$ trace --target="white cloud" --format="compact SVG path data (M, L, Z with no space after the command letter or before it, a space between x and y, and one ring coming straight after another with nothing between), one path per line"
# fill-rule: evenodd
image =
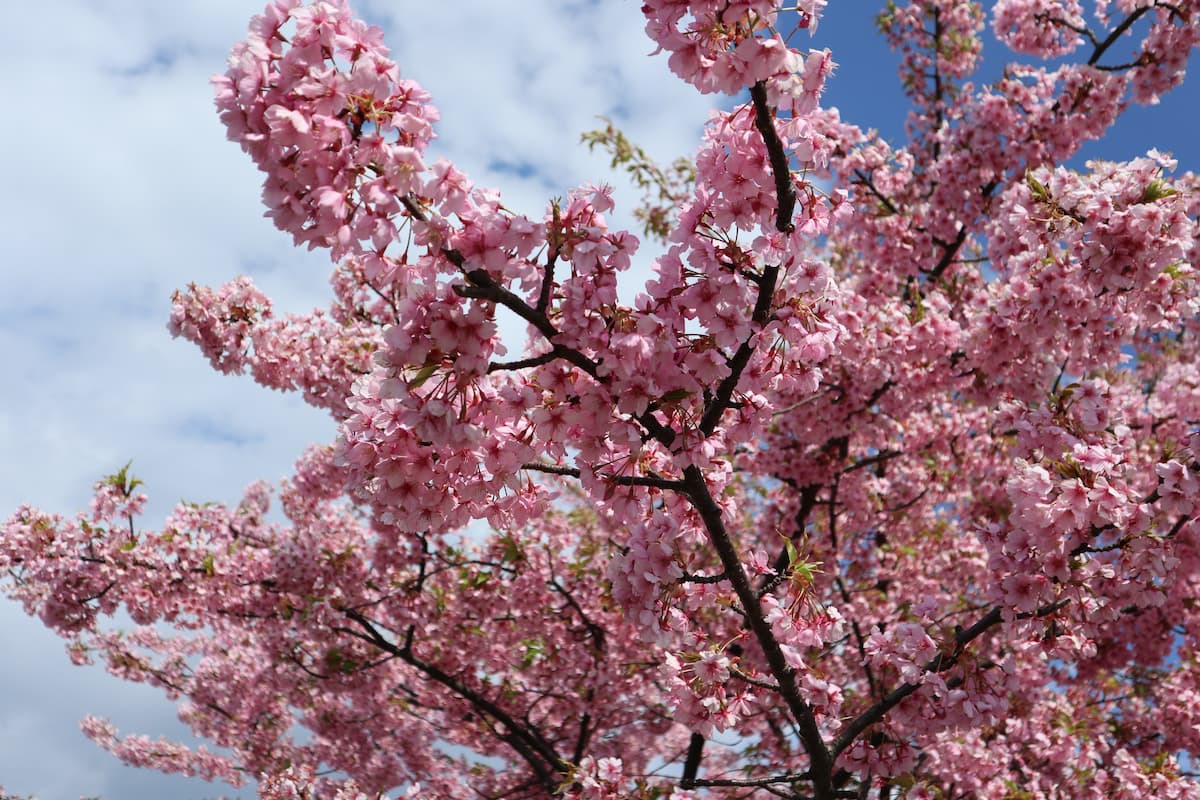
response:
M0 205L0 362L6 374L0 394L0 510L4 518L23 501L66 515L86 506L93 481L132 459L153 500L145 524L155 526L178 499L235 501L245 483L283 477L307 442L331 440L332 425L296 399L216 374L192 346L170 339L165 329L170 292L192 281L215 285L246 272L286 311L323 304L329 264L323 255L299 252L261 216L258 175L215 120L207 82L261 3L242 0L57 0L6 8L7 30L41 33L8 38L0 56L6 82L6 124L0 130L0 160L8 189ZM611 115L654 156L667 160L694 149L708 104L666 73L664 60L645 58L651 49L635 2L411 3L370 1L362 9L388 29L388 41L405 74L426 84L443 114L436 151L456 161L478 184L501 187L509 206L539 216L547 199L585 181L613 180L626 213L638 194L608 173L607 159L578 146L580 132L598 126L597 114ZM150 689L118 683L101 670L70 667L58 641L10 601L0 599L0 624L8 651L0 663L0 777L6 790L53 800L100 794L111 800L214 796L225 788L125 769L81 737L76 721L87 712L111 716L122 730L178 736L173 707Z

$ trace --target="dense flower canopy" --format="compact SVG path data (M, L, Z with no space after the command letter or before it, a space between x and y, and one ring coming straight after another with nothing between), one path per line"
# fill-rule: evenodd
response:
M1152 102L1179 82L1200 33L1200 2L999 0L990 11L995 34L1016 53L1054 61L1012 64L995 84L975 85L984 10L961 0L890 3L879 24L902 57L902 84L912 104L907 145L894 146L820 105L835 54L797 49L825 2L647 0L646 29L677 75L700 91L738 96L732 110L713 113L690 165L668 173L610 129L589 136L648 186L644 237L661 247L637 297L621 298L616 283L643 242L607 225L612 190L583 185L528 219L445 160L426 162L439 115L426 91L401 75L380 37L341 1L274 0L214 83L222 122L261 170L269 218L299 244L328 250L335 264L330 307L284 318L247 278L175 294L170 331L198 345L216 369L301 395L337 421L337 441L307 450L282 486L252 485L239 505L181 505L159 531L138 525L145 498L127 469L98 483L92 508L73 520L23 507L0 529L5 590L69 641L72 656L164 690L210 750L121 734L104 720L85 720L86 733L128 763L258 786L261 798L575 798L1200 798L1188 769L1200 748L1200 602L1200 317L1196 281L1200 181L1157 150L1129 162L1063 167L1084 142L1101 137L1130 103ZM529 326L524 352L505 353L496 321L508 314ZM120 612L138 627L120 631L104 619Z

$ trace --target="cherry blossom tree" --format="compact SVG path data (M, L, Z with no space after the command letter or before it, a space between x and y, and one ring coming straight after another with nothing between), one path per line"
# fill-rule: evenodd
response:
M965 0L890 2L878 23L901 57L910 141L896 147L820 105L833 54L800 49L825 0L645 0L646 31L684 82L738 99L709 119L700 149L687 163L659 168L613 127L588 135L646 188L643 236L656 247L652 276L630 303L616 284L643 243L606 223L612 191L584 185L527 219L448 162L425 156L439 116L428 94L390 60L379 31L356 20L343 0L272 0L214 83L227 132L263 171L267 215L298 244L328 250L335 264L329 308L282 316L248 279L177 292L169 325L225 373L249 373L265 387L298 392L337 421L337 441L309 448L282 486L252 485L238 505L181 505L158 531L138 523L146 498L127 468L98 483L91 509L71 519L23 507L0 529L5 590L67 640L73 658L163 689L209 749L121 734L99 718L84 721L86 734L128 763L258 787L268 800L391 798L1198 798L1191 760L1200 750L1200 317L1196 279L1200 182L1156 150L1130 162L1061 166L1133 103L1151 103L1178 83L1200 32L1199 0L998 0L990 11L995 34L1020 56L994 84L975 84L985 11ZM496 325L505 315L528 326L525 350L506 354ZM106 623L120 612L137 627Z

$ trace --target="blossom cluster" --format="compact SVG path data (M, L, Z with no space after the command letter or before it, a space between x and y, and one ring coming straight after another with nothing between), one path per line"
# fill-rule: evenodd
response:
M382 42L382 31L355 19L345 0L326 0L306 6L298 0L277 0L252 22L248 38L233 49L228 73L214 79L218 110L230 134L267 175L262 193L271 218L301 245L330 247L335 258L381 250L396 238L397 228L392 218L401 211L401 198L421 188L422 155L433 135L432 125L439 118L427 95L415 82L402 79Z

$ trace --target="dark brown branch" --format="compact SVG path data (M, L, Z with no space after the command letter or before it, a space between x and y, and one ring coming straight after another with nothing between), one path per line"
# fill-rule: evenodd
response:
M488 368L488 373L500 371L510 371L534 367L544 365L550 363L560 357L554 350L535 356L511 362L490 362Z
M549 307L552 295L555 267L559 253L558 238L551 240L549 252L537 303L536 310L544 314ZM556 200L552 205L552 228L551 236L557 237L559 227L561 223L560 209Z
M831 746L830 751L834 759L855 741L860 734L870 726L880 721L886 713L920 688L921 683L905 683L898 687L846 725ZM940 653L923 667L922 672L926 674L946 671L956 665L966 645L1000 623L1003 618L1002 610L998 605L970 627L957 631L953 643L953 649L950 654ZM1065 606L1069 601L1061 600L1039 608L1033 612L1015 615L1017 619L1041 618L1053 613Z
M599 363L577 350L553 342L559 332L550 321L544 309L531 307L518 296L496 282L485 269L467 269L465 257L458 251L450 248L442 248L441 254L462 271L470 285L455 285L451 288L461 297L488 301L505 307L532 325L552 346L553 358L561 358L580 369L603 386L606 382L599 377ZM675 431L659 422L650 411L635 418L654 439L669 447L677 437ZM413 196L407 195L400 199L412 217L427 222L428 216Z
M780 775L757 779L698 779L694 785L698 787L756 787L761 788L776 784L789 784L807 780L810 776L808 772Z
M1106 38L1095 47L1092 54L1086 63L1090 66L1095 66L1099 60L1110 47L1142 16L1156 6L1152 5L1136 9L1114 29L1110 33Z
M496 282L486 270L480 269L467 270L463 265L455 262L464 272L465 277L471 282L471 286L453 285L453 289L460 297L485 300L504 306L534 327L550 342L559 333L544 314L529 306L518 296ZM580 367L586 369L595 370L595 363L582 354L565 348L560 355ZM455 251L442 250L444 255Z
M879 691L878 685L865 650L866 639L857 620L852 620L851 625L857 648L871 696L876 697ZM850 601L843 580L839 577L837 581L848 606Z
M1114 65L1096 65L1095 69L1105 72L1123 72L1136 67L1145 66L1150 63L1150 59L1144 54L1132 61Z
M884 449L873 455L862 458L842 469L842 473L845 474L870 466L882 463L903 454L900 450Z
M729 373L720 384L707 405L698 428L706 438L714 432L725 410L730 407L733 394L744 370L748 364L754 349L750 339L741 344L732 358L728 360ZM773 295L778 276L778 266L767 266L764 271L755 311L752 320L760 326L766 321L770 299ZM767 307L759 318L759 307L764 305L765 298ZM751 340L757 332L751 334Z
M834 478L829 487L829 495L827 503L827 530L830 540L831 553L838 554L840 547L838 536L837 519L838 494L842 475L838 474Z
M534 772L545 789L552 794L556 792L567 764L538 731L531 726L523 725L495 703L432 664L423 661L416 656L412 649L414 628L410 626L406 632L404 644L399 646L387 639L366 616L356 611L346 611L346 616L362 628L361 632L345 628L338 629L395 656L467 702L481 715L490 718L503 726L503 732L497 734L522 757Z
M91 595L81 598L77 602L81 605L85 605L90 602L98 600L102 598L116 586L117 581L111 581L101 590ZM99 559L94 559L82 558L81 561L94 561L97 563L106 563Z
M723 414L727 410L742 373L748 364L754 350L751 340L768 321L779 273L778 265L767 265L758 281L758 292L751 322L756 329L728 361L729 373L721 382L705 408L698 429L706 437L714 432ZM773 174L777 198L776 227L779 232L788 233L795 229L791 221L797 201L786 152L774 124L774 120L767 100L765 84L759 81L751 89L755 113L755 124L764 141Z
M545 464L534 462L530 462L520 465L522 469L575 478L579 478L581 474L578 468L549 464Z
M641 486L657 488L665 490L682 491L684 487L684 481L654 475L636 476L609 475L597 473L597 477L615 484L625 486ZM575 478L579 478L581 474L578 468L531 462L521 465L522 469L541 472Z
M727 577L723 572L715 575L697 575L685 572L684 576L680 579L680 583L714 584L725 581Z
M1088 38L1094 47L1099 47L1099 41L1089 27L1082 25L1075 25L1060 17L1053 17L1048 14L1039 13L1035 15L1035 19L1043 19L1055 25L1068 29Z
M930 491L930 487L926 486L916 495L910 499L900 503L899 505L885 507L883 510L889 514L893 514L907 509L923 499Z
M827 800L835 796L832 781L833 761L816 721L814 713L799 693L794 670L789 664L765 617L756 592L744 570L735 546L724 524L722 511L713 498L702 471L693 464L683 470L686 495L702 520L707 534L722 563L725 574L739 599L746 621L763 651L772 674L779 685L779 692L797 725L800 737L809 756L814 795L817 800ZM789 234L794 228L791 221L797 200L786 152L776 129L764 82L758 82L750 89L755 113L755 125L763 139L773 174L777 198L776 230ZM707 405L698 427L703 436L711 435L728 405L754 348L747 339L729 361L730 373L720 384ZM759 330L769 319L779 270L778 266L766 266L762 274L751 319Z
M743 568L735 546L724 524L721 509L713 499L701 470L693 465L686 468L684 474L688 497L704 524L710 542L716 550L731 585L737 595L747 622L763 651L772 674L779 685L779 692L790 711L810 759L815 798L823 800L833 797L832 772L833 759L823 739L812 710L799 693L794 669L789 665L766 619L757 595Z
M690 737L688 749L680 782L680 788L687 790L693 789L697 785L696 779L702 758L705 739L703 735L693 732Z
M889 378L874 390L863 405L863 410L870 409L889 391L897 385L894 379ZM843 453L842 457L843 459L847 456Z
M572 759L572 764L578 766L582 760L592 732L590 725L591 721L590 713L585 712L581 718L580 723L580 728L575 747ZM593 698L593 694L591 689L589 689L587 698L590 702Z
M750 88L755 114L755 125L764 141L773 175L777 199L776 228L783 233L790 233L795 229L792 220L797 200L787 155L774 123L774 119L768 101L765 81L758 81Z
M935 280L941 276L951 264L955 263L955 259L959 250L966 239L968 230L966 224L960 226L955 239L951 242L943 242L935 238L934 243L943 248L943 255L937 264L926 274L930 280Z
M936 117L936 124L933 129L935 131L940 130L945 120L944 104L945 94L941 72L941 59L943 26L940 16L940 8L934 5L933 10L934 28L932 54L933 52L933 69L934 93L933 100ZM935 138L933 144L933 155L935 159L940 158L941 147L940 140Z
M899 215L900 211L891 199L882 194L873 182L870 176L860 169L855 169L855 175L856 179L852 183L866 188L884 207L892 215Z
M778 685L752 676L739 669L736 666L730 665L730 672L733 676L746 683L761 688L765 689L773 693L777 693L779 688Z
M594 643L594 656L598 658L604 652L606 644L606 632L604 628L592 621L570 592L558 583L555 578L547 582L549 586L563 596L567 603L578 615L585 626Z

